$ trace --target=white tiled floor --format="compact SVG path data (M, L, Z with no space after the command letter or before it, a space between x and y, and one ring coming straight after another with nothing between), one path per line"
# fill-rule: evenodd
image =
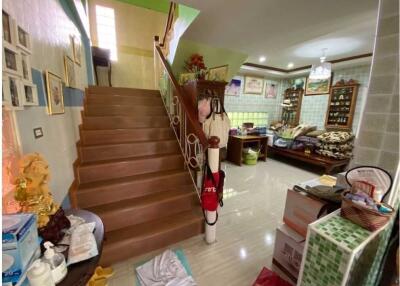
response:
M287 189L297 183L314 178L317 174L269 158L267 162L259 161L256 166L245 166L240 167L227 163L222 165L226 173L226 178L224 194L224 206L220 211L220 218L217 224L217 243L210 245L205 243L202 235L197 236L173 245L169 248L182 248L188 258L194 277L199 286L220 286L231 285L245 286L252 284L264 265L272 269L272 258L276 227L281 224ZM142 256L122 262L113 266L116 272L114 277L109 281L109 286L135 286L135 274L134 265L141 261L148 260L163 251L158 250Z

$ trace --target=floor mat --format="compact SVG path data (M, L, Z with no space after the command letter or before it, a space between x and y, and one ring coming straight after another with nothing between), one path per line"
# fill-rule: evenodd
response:
M172 250L176 255L183 266L185 270L188 275L193 276L192 273L189 263L182 249L178 248L179 249L174 249ZM134 263L135 274L136 272L136 268L144 264L152 259L152 258L135 264ZM135 277L136 284L137 286L141 286L141 283L140 283L138 278L136 274Z

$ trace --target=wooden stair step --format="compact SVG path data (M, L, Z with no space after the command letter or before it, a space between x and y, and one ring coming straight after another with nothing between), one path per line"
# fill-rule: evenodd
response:
M104 245L100 264L106 266L116 262L124 260L147 252L161 248L204 232L204 218L199 207L190 211L180 213L149 222L120 229L114 231L106 232L106 239Z
M103 204L107 204L121 200L121 198L128 199L139 197L162 191L168 191L177 187L178 186L185 186L193 183L187 170L179 169L176 170L164 171L133 176L84 184L80 184L76 193L79 208L85 208Z
M139 116L165 115L166 113L164 106L158 105L160 106L154 106L138 105L134 104L130 105L127 104L123 105L93 105L89 104L84 107L84 112L86 116L93 116L116 115L135 115Z
M89 94L113 95L121 95L138 96L136 95L143 96L156 96L160 97L160 93L159 90L143 89L132 88L116 87L93 86L92 86L89 86L88 90L87 90Z
M175 189L165 192L160 192L141 197L130 199L124 199L120 201L108 204L95 206L87 209L90 211L95 213L100 216L107 231L111 231L151 221L161 217L169 216L176 213L190 210L194 206L199 204L199 199L195 191L193 186L175 186Z
M165 115L163 116L83 116L82 123L83 129L95 129L99 130L108 129L124 129L141 128L162 127L166 127L170 126L169 118Z
M84 145L107 144L139 141L160 140L176 138L171 128L169 127L160 127L133 129L116 129L104 130L106 129L98 130L84 130L82 126L80 126L80 133L81 143Z
M134 105L157 106L163 106L163 102L160 96L159 97L151 96L139 96L119 95L115 95L109 96L111 95L95 94L89 94L85 96L85 105L126 105L124 104L130 105Z
M78 145L80 156L82 162L90 162L113 159L141 156L174 153L178 153L180 150L177 140L173 138L174 139L155 141L129 142L108 144L100 145Z
M184 163L183 156L180 154L169 154L145 156L132 158L127 158L103 161L84 163L77 167L77 171L79 179L79 183L86 183L111 179L113 179L154 172L172 170L182 168Z

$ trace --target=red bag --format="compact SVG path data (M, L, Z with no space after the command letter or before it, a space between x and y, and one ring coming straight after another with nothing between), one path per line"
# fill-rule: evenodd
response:
M206 164L203 179L203 186L201 196L201 203L205 220L207 224L212 226L217 222L218 218L218 213L216 214L216 218L214 222L208 222L204 211L217 211L218 203L222 206L222 194L220 194L223 190L223 180L225 176L222 170L216 173L212 173L210 168L208 164ZM222 171L222 183L220 180L220 174Z

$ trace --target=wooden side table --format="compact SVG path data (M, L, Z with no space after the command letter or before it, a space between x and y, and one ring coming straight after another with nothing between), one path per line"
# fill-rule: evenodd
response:
M100 218L95 214L91 212L85 210L75 209L70 209L65 211L66 216L73 214L72 215L80 217L84 219L87 223L91 222L95 222L95 227L94 234L99 254L91 259L87 260L68 266L68 271L67 276L56 286L85 286L90 279L98 265L102 252L103 241L104 235L104 227L102 222Z
M258 159L263 159L261 160L266 161L267 155L267 149L268 137L264 136L254 136L250 135L242 136L237 135L233 136L229 136L227 152L227 160L240 166L242 165L242 156L243 150L246 146L255 148L260 150L260 155L259 153Z

